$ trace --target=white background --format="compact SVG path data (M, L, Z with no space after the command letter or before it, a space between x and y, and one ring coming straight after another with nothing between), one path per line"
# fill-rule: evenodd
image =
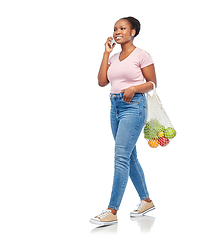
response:
M202 211L202 133L202 60L203 48L202 21L202 1L173 0L166 2L160 0L126 1L100 1L86 0L71 1L53 0L17 1L3 0L0 3L0 152L0 207L1 239L77 239L81 238L92 239L102 237L105 231L105 237L122 239L126 236L138 239L163 237L167 239L174 237L195 237L195 239L202 239L200 216ZM138 195L129 181L118 215L119 221L118 225L111 229L96 229L88 220L107 207L109 201L113 176L114 143L111 133L109 119L109 97L110 86L101 89L97 84L97 75L104 49L106 38L112 35L114 24L119 18L133 15L141 21L141 32L135 40L135 45L149 52L154 60L158 83L157 92L178 134L166 148L151 149L141 133L137 146L139 159L144 170L150 195L156 206L156 210L149 214L154 225L150 228L144 223L148 233L144 235L141 221L132 222L129 217L129 212L134 209L139 201ZM120 46L116 46L114 52L120 51Z

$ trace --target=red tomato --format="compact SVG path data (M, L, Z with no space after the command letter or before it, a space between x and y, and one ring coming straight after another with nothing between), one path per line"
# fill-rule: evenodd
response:
M169 144L169 139L165 137L161 137L159 140L159 144L163 147Z

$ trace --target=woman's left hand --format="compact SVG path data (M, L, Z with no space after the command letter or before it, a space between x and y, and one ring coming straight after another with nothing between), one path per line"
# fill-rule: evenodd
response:
M135 88L133 85L132 87L130 87L121 91L120 92L120 93L124 93L123 98L124 101L130 103L135 94L136 93Z

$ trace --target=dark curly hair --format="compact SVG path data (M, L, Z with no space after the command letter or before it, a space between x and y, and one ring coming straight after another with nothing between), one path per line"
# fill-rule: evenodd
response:
M135 29L136 33L135 32L134 38L139 34L141 25L139 21L133 17L125 17L120 19L126 20L131 24L131 28L132 30Z

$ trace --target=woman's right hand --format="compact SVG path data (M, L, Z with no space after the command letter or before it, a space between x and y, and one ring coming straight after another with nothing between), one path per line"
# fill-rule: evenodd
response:
M105 44L105 52L110 53L112 52L114 47L115 47L116 43L115 45L114 43L111 49L111 43L113 39L113 37L109 37L108 39L107 37L107 40Z

